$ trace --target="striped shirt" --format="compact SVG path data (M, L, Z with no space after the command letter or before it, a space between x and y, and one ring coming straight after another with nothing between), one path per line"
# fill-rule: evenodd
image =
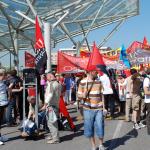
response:
M86 109L103 109L102 94L102 85L100 81L94 80L96 81L88 80L86 79L88 78L85 78L82 80L81 81L78 88L78 99L80 100L84 100L83 107ZM87 95L89 96L84 96L88 94L84 94L86 93L88 93L86 92L90 90L89 94ZM92 84L93 81L93 86Z

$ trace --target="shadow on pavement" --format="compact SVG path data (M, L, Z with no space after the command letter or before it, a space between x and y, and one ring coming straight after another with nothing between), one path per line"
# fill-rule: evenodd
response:
M20 139L24 139L26 141L31 140L36 141L40 140L45 139L45 135L43 134L41 135L30 136L25 138L24 138L20 135L14 137L10 137L8 140L8 142L13 141Z
M76 127L76 131L80 131L81 129L82 127L83 129L83 123L82 123L75 125Z
M138 134L137 130L134 129L130 131L125 135L119 138L114 139L106 141L104 145L105 145L106 148L107 146L107 150L113 150L121 145L125 145L125 142L131 139L131 138L135 138L139 135Z
M8 142L14 141L20 139L22 139L21 135L17 136L8 138Z
M71 134L60 137L61 142L67 141L71 140L76 137L82 136L84 131L82 129L81 131L75 132L74 132Z

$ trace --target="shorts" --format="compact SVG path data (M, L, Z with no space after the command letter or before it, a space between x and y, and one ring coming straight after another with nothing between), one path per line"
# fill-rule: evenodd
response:
M94 137L94 131L96 134L99 138L103 138L104 136L104 120L103 111L101 110L87 110L85 108L83 114L84 112L84 135L88 138Z
M141 109L141 100L142 100L140 95L134 94L133 93L132 102L132 109L136 111L137 111Z

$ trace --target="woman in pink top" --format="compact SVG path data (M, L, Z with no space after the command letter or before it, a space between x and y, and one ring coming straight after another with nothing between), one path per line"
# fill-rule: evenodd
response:
M43 73L43 75L41 75L40 85L41 85L40 98L44 104L44 96L46 83L46 77Z

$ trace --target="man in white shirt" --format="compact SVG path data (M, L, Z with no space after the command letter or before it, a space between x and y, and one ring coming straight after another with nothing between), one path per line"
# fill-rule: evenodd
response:
M113 117L114 113L114 108L115 106L113 96L113 92L110 80L108 76L104 73L100 76L99 77L100 82L101 81L103 86L103 90L104 98L105 106L108 112L108 108L110 108L111 117Z
M147 130L149 136L150 134L150 68L147 68L146 70L147 76L144 80L143 86L145 95L145 100L147 112L146 118Z

